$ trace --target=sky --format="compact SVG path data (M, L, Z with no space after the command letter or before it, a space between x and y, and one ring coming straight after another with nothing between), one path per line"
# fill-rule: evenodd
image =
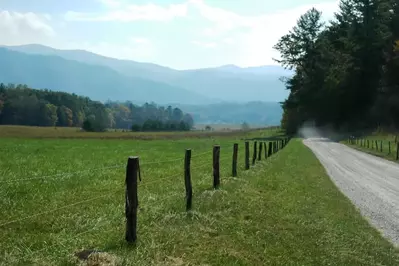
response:
M322 12L324 21L331 19L338 8L338 0L134 0L0 0L0 45L42 44L59 49L80 49L115 58L154 63L178 69L187 69L211 67L232 64L244 67L276 64L272 58L278 58L278 53L273 49L273 45L296 24L297 18L313 6Z

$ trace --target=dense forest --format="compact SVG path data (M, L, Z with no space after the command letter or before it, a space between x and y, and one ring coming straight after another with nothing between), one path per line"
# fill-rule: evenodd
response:
M318 126L331 126L341 130L373 129L377 128L394 129L399 127L399 6L398 0L341 0L339 10L331 21L323 23L321 19L321 14L317 9L312 9L300 17L295 27L278 41L274 48L280 52L281 57L277 61L287 68L295 70L295 74L289 78L285 78L285 83L290 92L288 99L282 104L284 110L282 125L288 132L293 133L305 122L310 121Z
M104 104L100 102L90 100L89 98L63 92L58 92L46 90L38 90L29 88L25 85L15 85L11 84L7 85L0 83L0 124L15 125L44 126L75 127L82 127L88 131L104 131L111 128L126 129L137 131L165 131L190 130L193 125L193 119L189 114L185 114L178 108L173 108L169 105L167 108L147 103L142 106L137 106L129 102L120 103L118 102L108 102Z

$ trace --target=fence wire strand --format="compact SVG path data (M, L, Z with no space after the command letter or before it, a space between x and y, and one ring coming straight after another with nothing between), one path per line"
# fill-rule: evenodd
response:
M0 184L5 184L18 183L18 182L34 180L45 179L49 178L49 180L55 179L57 177L61 177L78 174L79 173L89 172L92 171L104 170L120 168L127 166L125 164L121 164L119 165L111 166L107 167L95 168L84 170L74 171L76 172L59 173L57 174L44 176L27 178L16 179L6 180L2 180L1 179Z
M101 196L95 197L81 201L77 202L57 208L52 209L47 211L42 212L32 215L16 219L10 221L4 222L0 224L0 227L7 225L36 217L47 214L55 212L60 210L65 209L82 204L89 202L94 201L98 199L105 198L112 195L113 194L114 194L118 191L114 191L114 192L106 194Z

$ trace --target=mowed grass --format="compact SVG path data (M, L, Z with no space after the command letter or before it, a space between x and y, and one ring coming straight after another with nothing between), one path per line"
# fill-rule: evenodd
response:
M142 141L136 140L81 140L0 139L0 206L1 210L0 231L0 265L75 265L74 252L91 248L98 249L112 255L120 265L345 265L399 265L398 252L365 221L351 204L336 188L312 153L298 140L292 140L287 147L271 157L258 163L248 171L244 171L244 144L240 136L229 138L165 140ZM127 245L124 240L124 184L126 159L131 155L140 155L142 181L139 185L138 241L136 246ZM185 212L183 169L184 151L187 147L192 149L193 211ZM212 148L214 144L221 144L221 189L212 190ZM237 178L231 178L232 147L234 142L239 142L239 169ZM266 136L271 132L263 131L260 135Z
M171 139L194 138L202 138L225 137L230 138L239 136L243 137L252 136L257 136L264 133L265 129L254 129L246 131L241 130L209 131L198 131L176 132L136 132L117 130L110 130L106 132L82 132L79 128L65 127L53 128L55 127L34 127L24 126L4 125L0 125L0 138L35 138L46 139L50 138L63 139L125 139L150 140ZM272 127L266 130L268 136L272 132L276 134L281 131L279 127Z

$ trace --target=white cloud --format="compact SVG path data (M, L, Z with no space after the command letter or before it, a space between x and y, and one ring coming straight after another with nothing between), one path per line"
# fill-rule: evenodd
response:
M31 12L25 13L12 12L4 10L0 12L0 44L7 45L16 45L32 43L42 43L49 39L55 35L53 28L49 24L50 19L51 21L51 16L47 15L39 15Z
M161 6L150 3L151 4L139 5L129 5L123 6L119 9L113 9L105 13L100 14L92 13L82 13L78 12L70 11L65 14L65 19L73 21L118 21L127 22L140 20L153 21L168 21L173 19L177 17L185 17L187 14L187 4L172 4L166 7Z
M194 41L191 41L192 44L205 48L214 48L218 45L214 42L205 42L193 40Z
M233 38L225 38L221 41L224 43L230 45L234 44L235 42Z
M197 10L202 17L214 23L214 25L212 28L208 28L204 30L205 35L212 36L216 35L221 32L228 31L242 27L247 27L252 25L254 19L250 17L241 16L233 12L219 8L210 6L205 4L203 0L189 0L188 2L190 6Z
M272 58L278 56L276 51L272 48L277 42L280 37L285 34L296 25L297 19L308 10L313 7L323 12L324 19L331 19L337 10L339 1L335 0L313 5L305 5L294 8L257 16L243 16L233 12L207 5L203 0L189 0L190 5L199 12L202 18L206 19L214 24L211 28L205 28L202 32L203 37L218 39L218 42L222 42L226 44L233 44L233 37L237 46L237 58L231 59L237 64L243 66L252 66L270 64L274 63Z

